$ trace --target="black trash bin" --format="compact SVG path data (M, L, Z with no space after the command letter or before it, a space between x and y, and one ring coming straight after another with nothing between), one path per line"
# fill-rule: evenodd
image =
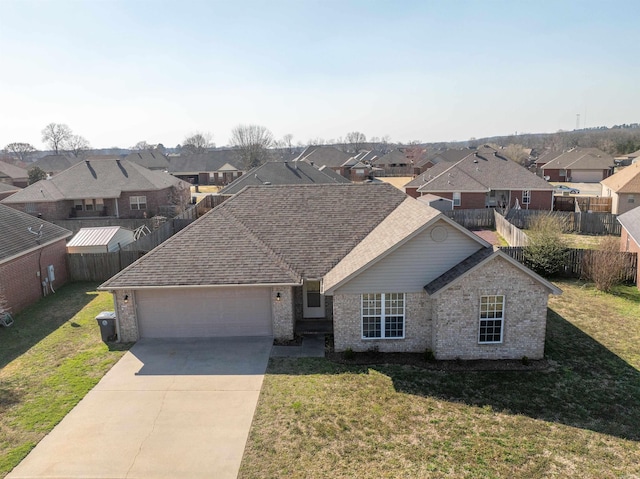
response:
M115 341L117 338L115 320L116 322L116 316L114 311L104 311L95 317L100 327L101 335L103 341L108 342Z

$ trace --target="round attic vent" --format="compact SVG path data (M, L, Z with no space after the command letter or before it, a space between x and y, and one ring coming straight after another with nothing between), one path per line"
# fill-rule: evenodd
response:
M432 229L431 233L431 237L434 242L441 242L445 241L448 235L447 229L445 227L441 226L437 226Z

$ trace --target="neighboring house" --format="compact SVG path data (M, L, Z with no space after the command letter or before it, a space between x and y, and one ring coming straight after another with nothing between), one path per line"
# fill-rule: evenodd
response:
M22 188L9 184L1 182L0 183L0 200L1 200L17 192Z
M28 184L28 172L27 170L11 164L0 161L0 183L6 184L19 187L26 187Z
M637 162L640 157L640 150L636 150L638 151L617 156L614 159L616 166L627 166L633 163Z
M215 150L204 153L185 154L178 156L170 157L170 165L168 171L175 176L195 185L227 185L239 177L243 174L242 163L239 158L237 150L225 149L227 150Z
M616 173L609 177L601 181L602 189L602 197L612 197L612 203L611 212L614 214L622 214L630 210L640 206L640 163L636 162L629 165L621 169Z
M150 170L168 171L170 167L169 160L164 154L157 150L142 150L133 152L126 156L124 160L133 162Z
M536 174L541 177L543 177L542 167L552 160L558 157L563 152L556 150L547 150L541 154L534 160L533 164L535 168Z
M106 226L102 227L95 227L81 228L67 244L67 250L68 254L96 253L115 252L134 241L134 232L128 229L118 226Z
M152 171L129 161L121 160L102 159L83 161L48 179L37 182L3 200L2 203L24 212L51 220L60 219L96 217L137 218L151 217L158 214L166 216L173 215L184 210L190 199L190 188L187 183L164 172Z
M276 185L326 184L347 183L351 183L346 178L333 174L329 174L318 168L303 161L297 161L295 162L268 162L251 170L221 190L219 194L231 195L237 193L247 186Z
M118 334L121 341L135 341L141 338L160 338L259 335L292 340L297 323L312 317L332 323L336 350L396 352L400 351L421 352L431 349L438 359L536 359L543 358L548 295L560 290L436 210L409 197L391 185L383 183L278 186L246 188L101 285L99 289L114 293ZM202 238L213 238L216 248Z
M493 148L486 146L473 150L469 150L468 154L456 162L441 161L421 175L405 185L405 192L414 198L426 194L430 194L453 200L454 209L473 209L489 207L497 207L510 208L518 206L524 209L551 210L553 203L553 186L515 162L501 155Z
M346 178L350 178L350 166L347 166L354 155L344 152L333 146L308 146L294 161L298 162L302 161L318 167L326 166ZM357 160L352 163L357 163Z
M81 161L82 159L66 154L60 154L58 155L47 155L39 159L31 164L29 169L34 167L38 167L46 173L51 176L58 174L58 173L67 169Z
M562 153L539 167L545 180L548 176L548 181L561 182L572 182L597 183L606 178L612 173L615 165L614 160L612 156L596 148L583 148L577 147Z
M16 313L35 302L44 295L51 293L69 279L66 261L66 239L72 235L70 231L4 205L0 205L0 270L0 292L5 298L12 313Z
M621 251L630 252L636 252L640 257L640 208L635 208L617 217L617 220L622 224L621 239ZM637 285L640 289L640 271L638 271L636 282Z
M380 176L411 176L415 174L419 174L424 172L434 164L426 157L426 149L419 147L401 147L393 150L377 158L373 164L383 172Z

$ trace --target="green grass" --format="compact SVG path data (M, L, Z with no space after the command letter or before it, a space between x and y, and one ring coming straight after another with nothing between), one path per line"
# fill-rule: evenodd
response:
M565 294L550 299L546 352L551 367L544 371L516 372L446 372L399 365L354 366L334 364L322 359L271 359L240 471L241 478L411 478L415 477L484 478L576 477L589 478L640 477L640 298L640 294L635 287L618 287L613 294L600 293L586 283L568 281L559 283Z
M128 346L114 345L111 349L101 341L100 332L94 317L101 311L114 309L111 294L95 291L96 284L84 283L75 283L66 286L15 316L15 324L10 328L0 328L0 432L0 478L4 476L24 458L33 447L74 407L124 353Z

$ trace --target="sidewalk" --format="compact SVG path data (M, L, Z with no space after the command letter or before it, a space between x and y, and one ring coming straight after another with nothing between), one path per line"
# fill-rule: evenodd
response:
M302 344L298 346L273 346L271 352L271 357L289 357L293 358L316 357L325 357L325 335L323 334L303 335Z

